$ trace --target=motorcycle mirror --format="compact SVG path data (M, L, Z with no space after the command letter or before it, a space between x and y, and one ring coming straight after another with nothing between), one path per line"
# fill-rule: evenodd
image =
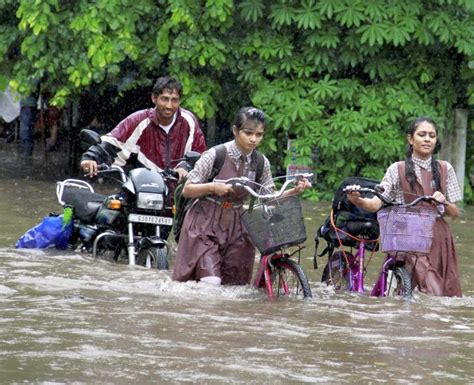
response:
M82 129L80 132L80 138L83 144L88 145L88 146L100 144L101 140L100 136L97 132L90 129Z
M187 151L184 156L184 160L190 164L191 166L195 166L194 165L201 156L202 155L198 152L194 151Z

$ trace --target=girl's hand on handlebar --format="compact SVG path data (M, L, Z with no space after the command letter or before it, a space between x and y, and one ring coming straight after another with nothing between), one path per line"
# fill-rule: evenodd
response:
M311 188L312 186L310 182L305 178L300 178L294 188L294 191L299 194L300 193L301 193L307 188Z
M364 209L371 212L376 212L382 207L384 203L390 204L392 203L382 196L381 192L384 188L375 186L374 189L368 188L364 188L359 185L349 185L342 190L346 192L349 201L356 206ZM375 194L374 196L370 197L363 197L360 192L369 192Z
M440 215L446 214L445 213L449 205L449 203L444 195L439 191L435 191L431 197L432 199L431 204L436 207Z
M442 204L446 204L448 203L445 196L439 191L436 191L432 196L437 202ZM435 205L438 203L434 202L432 203Z
M187 176L188 172L188 171L181 167L178 167L173 170L174 171L178 174L178 181L180 182Z
M86 174L84 175L88 176L92 178L98 175L98 166L96 161L92 160L84 160L80 163L80 167Z
M211 193L212 195L225 196L232 193L233 192L233 188L231 184L222 183L218 182L210 182L211 184Z
M360 185L349 185L344 188L344 191L346 191L348 199L351 203L355 204L361 199L361 195L359 191L358 190L360 189Z
M454 219L458 218L461 214L460 210L455 203L449 202L446 198L444 194L439 191L435 191L431 197L433 198L432 204L437 207L438 211L441 215L447 215Z

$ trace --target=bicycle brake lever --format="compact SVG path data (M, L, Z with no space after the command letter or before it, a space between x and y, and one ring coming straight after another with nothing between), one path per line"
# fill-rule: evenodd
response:
M385 190L385 189L382 185L378 184L380 185L375 185L374 188L375 191L379 193L383 193Z
M428 202L430 202L444 206L448 206L449 204L449 202L448 201L442 202L431 196L426 196L424 200Z

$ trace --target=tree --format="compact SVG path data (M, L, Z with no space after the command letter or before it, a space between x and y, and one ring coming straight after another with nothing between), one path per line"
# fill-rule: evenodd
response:
M324 190L332 192L343 176L356 174L379 178L388 164L402 156L405 139L403 130L414 117L425 115L433 117L443 130L442 135L452 127L451 110L456 105L465 105L474 103L472 84L472 59L474 51L473 3L460 1L383 1L305 0L298 3L281 1L270 3L248 1L241 4L241 17L249 23L268 26L248 33L240 51L244 57L240 78L260 85L253 95L253 101L267 111L271 117L273 134L267 144L274 150L282 134L296 136L301 161L311 163L311 148L318 145L320 158L318 166Z
M216 116L227 128L234 112L243 105L252 103L267 112L268 122L264 150L277 160L288 137L295 138L298 160L303 164L312 164L315 145L318 150L318 189L328 198L344 176L355 174L379 178L388 164L402 156L405 139L403 130L414 116L429 115L436 120L444 136L452 130L451 108L474 105L473 79L474 61L474 3L470 0L404 0L400 1L366 0L250 0L242 1L220 0L107 0L63 2L56 0L1 0L0 54L3 59L2 70L21 93L28 93L32 78L44 78L55 92L55 100L59 105L78 95L93 84L104 86L130 79L123 89L149 86L158 73L169 72L179 77L185 85L185 104L202 119ZM280 167L290 161L288 157L281 159ZM16 19L12 17L12 9L16 9Z

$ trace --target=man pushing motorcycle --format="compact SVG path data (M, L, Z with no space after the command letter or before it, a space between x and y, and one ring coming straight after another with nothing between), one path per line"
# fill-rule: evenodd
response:
M81 157L80 168L90 177L96 176L98 171L98 164L104 163L108 165L114 164L123 167L128 163L135 167L140 165L152 170L161 171L165 169L174 169L178 174L181 181L189 171L184 163L178 163L185 153L192 150L201 153L206 150L206 143L204 135L194 114L180 107L182 92L182 85L176 78L165 76L157 79L152 90L151 99L155 107L137 111L123 119L112 131L101 138L101 143L90 147Z

